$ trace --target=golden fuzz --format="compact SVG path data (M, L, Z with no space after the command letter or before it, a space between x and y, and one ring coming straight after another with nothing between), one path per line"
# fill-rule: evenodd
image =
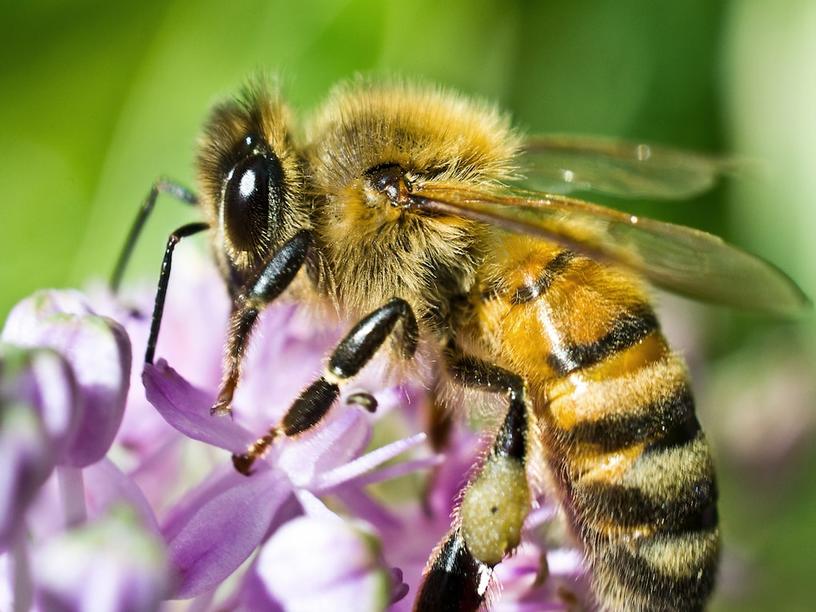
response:
M517 545L524 516L530 504L529 475L547 472L535 480L553 482L576 536L584 543L601 605L653 609L701 609L713 587L718 547L716 492L710 455L696 419L684 365L663 339L643 283L631 273L538 238L514 234L457 215L417 214L371 180L374 175L397 181L385 187L419 191L441 185L498 193L516 174L524 141L497 108L436 87L403 81L377 82L359 78L336 88L306 127L304 144L293 141L290 114L277 94L259 82L248 88L240 99L217 105L206 125L198 158L203 207L214 230L212 244L228 286L253 282L261 267L297 230L310 229L314 244L296 283L298 298L331 305L346 317L361 318L397 296L408 303L418 319L421 341L439 367L439 387L453 378L446 368L450 346L475 363L486 362L523 379L531 401L529 463L488 459L465 493L458 517L470 555L492 566ZM264 237L257 252L238 252L223 233L223 186L241 157L246 136L257 136L282 163L284 188L277 234ZM584 223L565 235L590 239L593 228Z
M315 186L319 193L334 193L339 186L353 182L369 169L385 163L395 163L421 179L432 177L436 180L493 182L513 177L516 171L515 159L521 147L521 136L511 129L509 118L499 112L495 106L475 101L439 87L399 80L380 82L359 78L351 82L337 86L307 128L308 155L313 169Z

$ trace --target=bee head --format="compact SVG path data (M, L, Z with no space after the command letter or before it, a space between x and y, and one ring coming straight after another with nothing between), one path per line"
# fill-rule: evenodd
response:
M273 94L264 82L255 82L245 89L239 98L216 106L205 127L198 156L198 166L203 202L215 231L217 256L224 267L245 278L266 261L273 252L308 223L308 212L302 198L302 165L289 132L289 113L277 95Z

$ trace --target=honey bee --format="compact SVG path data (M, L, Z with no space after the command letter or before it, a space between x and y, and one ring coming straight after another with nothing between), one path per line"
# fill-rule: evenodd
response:
M786 275L769 264L701 231L629 215L559 194L576 189L647 198L681 198L706 189L731 166L721 159L649 146L581 137L525 137L494 107L439 88L400 81L379 82L358 79L337 87L298 137L290 113L275 88L254 81L241 96L217 105L206 122L198 154L199 196L170 182L158 182L143 205L111 280L117 287L137 236L161 191L200 208L206 222L189 224L171 234L162 265L146 360L153 360L174 247L181 238L206 230L233 304L223 377L213 415L228 414L253 326L264 306L285 292L293 299L326 304L359 321L329 356L325 373L300 394L283 418L233 463L244 475L276 439L298 435L318 425L338 397L340 386L355 376L380 348L409 363L420 346L439 366L437 386L475 388L503 396L505 408L489 449L465 490L453 524L428 561L415 610L474 610L484 605L491 569L519 545L522 523L537 492L537 474L543 467L591 567L598 606L612 610L701 610L714 587L720 546L715 475L709 448L696 417L686 366L662 336L646 283L712 302L786 314L804 309L809 300ZM435 415L432 439L443 445L445 416Z

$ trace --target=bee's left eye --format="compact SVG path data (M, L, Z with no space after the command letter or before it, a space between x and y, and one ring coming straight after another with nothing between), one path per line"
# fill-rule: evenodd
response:
M269 224L274 222L282 202L283 174L279 160L274 156L257 154L247 157L235 165L229 176L225 187L223 205L223 216L224 228L232 244L239 250L250 251L256 246L263 235L268 233L270 229Z

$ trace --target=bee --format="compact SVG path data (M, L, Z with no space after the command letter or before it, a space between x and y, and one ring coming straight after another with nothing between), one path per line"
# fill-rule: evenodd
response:
M315 304L326 304L358 322L330 354L324 374L302 392L279 422L232 462L245 475L277 438L296 436L318 425L338 397L339 391L380 349L411 363L419 346L438 365L437 388L464 387L498 394L504 407L489 448L464 491L450 530L428 560L415 610L474 610L484 605L491 569L519 545L522 523L541 484L535 475L543 470L586 554L599 607L612 610L702 610L714 586L720 548L715 471L707 442L697 420L686 366L665 340L651 304L648 283L696 298L781 314L806 308L809 300L783 272L711 235L697 230L629 215L567 196L575 188L643 198L681 198L703 191L732 166L717 158L644 145L582 137L524 137L496 107L439 88L401 81L377 82L359 78L336 88L299 137L288 109L274 88L256 81L239 97L216 105L206 123L198 152L199 196L166 180L156 183L142 206L111 280L117 288L138 234L161 192L198 207L206 221L185 225L170 236L162 265L145 361L153 361L175 244L184 237L206 230L232 303L223 377L213 415L228 414L253 326L264 306L281 295ZM432 438L443 444L445 416L434 416Z

